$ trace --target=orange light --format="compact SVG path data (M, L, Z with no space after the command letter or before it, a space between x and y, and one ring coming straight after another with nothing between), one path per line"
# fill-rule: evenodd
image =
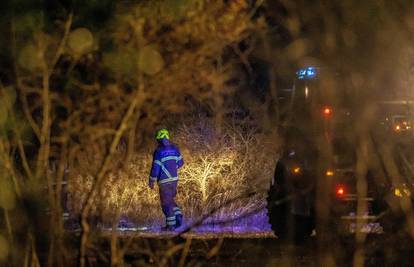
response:
M338 196L339 195L343 195L344 193L344 189L343 188L339 188L337 191Z
M396 125L395 128L396 131L399 131L401 129L400 125Z
M324 107L323 109L323 113L325 116L329 116L332 115L332 109L329 107Z
M331 170L327 170L326 172L326 176L333 176L334 174L335 173Z
M300 167L294 167L293 169L293 173L298 174L300 173L301 169Z

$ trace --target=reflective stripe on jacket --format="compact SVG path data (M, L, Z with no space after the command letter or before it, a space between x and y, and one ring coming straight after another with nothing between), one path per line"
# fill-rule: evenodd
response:
M161 185L173 182L178 181L178 168L182 167L184 163L182 157L178 148L174 144L170 143L167 139L163 139L155 151L153 156L153 160L152 167L150 175L150 182L158 181L158 184Z

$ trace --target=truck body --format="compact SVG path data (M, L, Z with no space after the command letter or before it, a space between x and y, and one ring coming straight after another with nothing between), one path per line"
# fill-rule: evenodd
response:
M411 111L408 107L411 103L402 101L397 103L375 102L368 103L370 107L358 105L347 97L345 88L338 88L334 93L324 81L314 78L321 73L314 67L311 79L297 79L288 97L284 96L282 107L285 112L282 124L280 128L283 141L282 149L268 195L269 220L276 235L300 240L309 235L316 229L343 233L357 231L383 232L383 226L380 222L390 208L389 203L398 198L395 192L411 192L412 183L407 180L407 171L403 173L402 160L395 154L400 152L400 144L404 139L407 145L413 139ZM387 165L392 161L401 177L395 181L395 174L391 174ZM368 119L361 119L370 109L374 110ZM367 146L368 151L361 151ZM411 163L411 158L405 160Z

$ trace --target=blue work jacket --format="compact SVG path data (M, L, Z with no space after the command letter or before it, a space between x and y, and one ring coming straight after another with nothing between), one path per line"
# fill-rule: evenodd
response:
M178 147L173 144L167 139L162 139L154 153L153 158L152 166L150 176L150 183L154 183L156 180L160 186L161 185L172 183L178 181L178 169L183 166L184 162Z

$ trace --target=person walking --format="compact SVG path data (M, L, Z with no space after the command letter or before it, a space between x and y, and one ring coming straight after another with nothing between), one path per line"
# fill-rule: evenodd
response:
M178 175L178 169L183 166L184 162L178 147L170 141L169 133L167 129L163 128L156 132L156 138L158 145L153 155L153 160L149 180L149 186L152 190L154 187L154 182L158 183L161 205L161 207L166 219L166 225L163 230L173 231L182 225L183 221L183 216L181 210L176 203L175 198L177 193Z

